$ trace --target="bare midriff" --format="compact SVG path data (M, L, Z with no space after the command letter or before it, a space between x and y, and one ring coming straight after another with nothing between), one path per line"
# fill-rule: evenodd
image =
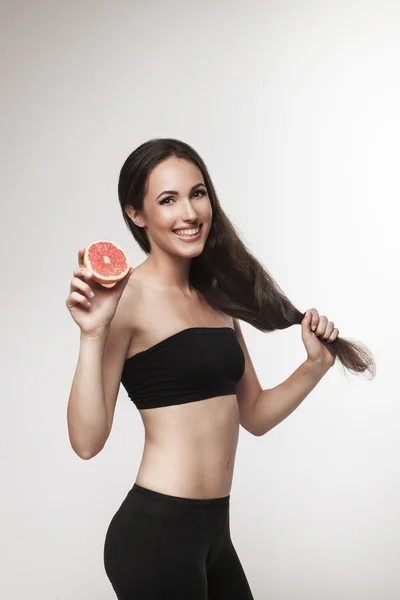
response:
M137 484L161 493L190 498L217 498L229 495L232 483L236 451L239 433L239 413L236 395L227 395L179 405L142 410L140 412L145 428L145 444L142 458L136 480Z

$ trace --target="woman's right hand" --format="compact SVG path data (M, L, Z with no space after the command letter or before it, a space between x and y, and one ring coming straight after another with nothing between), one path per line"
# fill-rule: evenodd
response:
M66 300L66 305L74 320L80 328L82 333L89 335L95 335L108 327L114 316L120 299L127 283L134 269L131 267L127 275L120 281L111 287L106 287L94 281L92 277L87 276L88 271L83 264L85 248L78 251L78 266L73 272L74 277L71 281L70 288L70 293ZM90 296L91 290L95 295L92 299Z

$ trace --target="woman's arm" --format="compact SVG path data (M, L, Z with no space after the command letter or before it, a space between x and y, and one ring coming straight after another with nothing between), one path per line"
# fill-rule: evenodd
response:
M266 389L262 391L254 404L252 414L252 429L257 432L255 435L262 436L281 422L293 412L314 388L330 368L327 366L305 360L284 382L270 389Z
M333 364L333 361L329 362L318 358L312 360L308 357L284 382L270 389L262 389L245 342L239 321L234 317L234 328L245 357L245 372L237 386L237 397L240 415L240 423L247 431L256 436L262 436L291 414L314 388ZM308 321L304 320L303 328L309 327Z
M94 337L81 334L79 356L68 403L67 414L69 436L72 448L83 459L90 459L101 451L109 436L111 430L115 408L119 390L122 370L132 336L131 329L127 326L126 319L121 311L118 309L110 325Z
M81 333L78 362L72 384L68 403L67 414L68 429L71 446L78 456L84 459L90 458L96 449L101 449L107 434L108 422L102 377L102 362L105 345L108 334L107 329L95 336L87 336Z

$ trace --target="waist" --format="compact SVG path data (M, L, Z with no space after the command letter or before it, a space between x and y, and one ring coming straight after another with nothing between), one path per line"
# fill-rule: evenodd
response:
M215 446L204 444L200 447L191 446L185 450L177 445L165 447L146 443L136 480L137 484L143 487L152 489L158 492L170 495L192 498L212 498L230 495L233 476L236 448L236 437L231 444Z
M138 485L176 496L203 497L225 496L230 493L236 451L239 433L239 414L236 396L227 396L223 398L218 397L180 406L161 408L144 412L143 419L145 426L145 445L137 480Z
M228 509L230 504L230 495L207 498L193 498L181 496L176 496L159 492L155 490L144 487L135 482L127 496L137 497L145 510L147 510L156 515L171 514L176 514L181 516L182 512L187 510L194 511L200 510L209 512L218 509Z

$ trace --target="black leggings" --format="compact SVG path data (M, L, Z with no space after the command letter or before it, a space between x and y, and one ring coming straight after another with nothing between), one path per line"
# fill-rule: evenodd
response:
M193 499L167 495L134 484L108 526L104 547L104 564L106 573L119 600L254 600L248 582L230 536L229 517L230 496L212 499Z

